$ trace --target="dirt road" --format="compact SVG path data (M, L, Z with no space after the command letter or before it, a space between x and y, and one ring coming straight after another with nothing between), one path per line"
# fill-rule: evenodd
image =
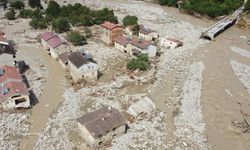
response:
M27 150L32 149L33 145L37 138L37 134L41 132L46 125L48 121L48 119L51 114L57 107L59 103L63 100L62 96L64 91L63 88L63 80L62 82L63 74L63 70L59 63L54 60L40 47L40 49L37 49L37 55L39 55L42 59L48 63L48 70L49 72L48 77L46 80L45 86L44 90L42 94L38 99L39 102L32 108L32 113L30 119L31 125L29 133L31 133L31 134L24 137L20 144L20 149L23 150Z

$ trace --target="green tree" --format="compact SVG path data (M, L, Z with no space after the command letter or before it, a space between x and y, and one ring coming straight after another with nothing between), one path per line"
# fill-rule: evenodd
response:
M31 8L41 8L41 4L40 0L29 0L28 2Z
M29 23L30 26L35 29L43 29L47 28L46 20L43 18L32 18L32 19Z
M52 26L54 31L61 33L67 31L69 31L70 27L70 26L69 22L67 18L60 18L62 17L58 18L52 22Z
M138 18L136 16L132 16L128 15L124 17L122 21L124 26L134 25L138 25Z
M245 11L250 11L250 0L247 0L246 4L245 2L245 9L244 7Z
M176 6L177 2L177 0L159 0L159 3L162 5L172 6Z
M136 57L138 58L134 58L128 62L127 67L129 70L134 70L138 69L144 71L148 69L150 65L148 55L146 54L140 54Z
M78 32L77 32L71 31L73 32L69 32L71 33L67 35L67 39L71 42L72 42L72 44L76 46L80 46L85 44L87 40L85 36L82 35Z
M13 2L11 2L10 6L15 9L19 9L20 10L24 8L25 6L24 2L19 0Z
M52 0L50 1L49 2L48 6L46 10L46 15L54 17L58 17L60 15L61 9L59 4Z
M9 11L5 13L5 17L9 20L15 20L16 19L15 14L16 14L14 10L15 9L13 9L9 10Z
M34 11L30 9L23 9L22 11L21 9L19 16L22 18L32 18L34 15Z

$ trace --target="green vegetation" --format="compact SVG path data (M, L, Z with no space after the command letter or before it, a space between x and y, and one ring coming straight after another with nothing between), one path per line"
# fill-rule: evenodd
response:
M207 15L211 17L215 17L229 14L231 13L238 8L243 4L244 0L208 0L204 1L198 0L186 0L182 2L181 7L183 9L190 13L194 13L194 12L198 13L202 15ZM165 5L171 6L175 6L177 5L175 0L159 0L160 4Z
M64 31L69 31L70 27L70 26L69 22L67 18L60 17L58 18L52 22L52 24L53 30L59 33L66 32Z
M54 1L49 1L48 7L47 7L46 11L46 15L49 16L54 17L58 17L61 11L60 5Z
M30 9L22 9L20 12L19 16L22 18L32 18L34 15L34 11Z
M87 41L86 37L82 35L78 32L71 31L70 34L67 35L67 39L71 42L73 42L71 43L75 46L79 46L84 45Z
M13 9L17 9L20 10L24 8L25 6L24 2L19 0L13 2L12 1L10 5Z
M46 20L43 18L39 19L37 18L33 18L29 23L30 26L35 29L43 29L47 28Z
M248 0L245 5L245 11L250 11L250 0Z
M40 0L29 0L28 2L31 8L41 8L41 4Z
M124 26L127 27L125 26L134 25L138 25L138 18L136 16L132 16L128 15L124 17L122 21Z
M128 69L133 70L139 69L140 70L144 71L148 69L150 65L149 60L149 58L147 54L140 54L136 57L138 58L134 58L128 62L127 67Z
M9 11L5 13L5 17L9 20L15 20L16 19L15 14L16 14L14 9L13 9L9 10Z

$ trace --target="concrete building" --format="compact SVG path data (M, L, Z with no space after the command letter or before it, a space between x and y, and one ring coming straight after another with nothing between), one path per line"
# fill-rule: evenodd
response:
M172 49L179 47L183 45L183 42L180 41L176 39L170 38L161 38L160 41L160 46L165 47Z
M55 34L56 33L50 32L46 32L41 35L41 42L43 46L51 55L54 59L58 59L60 54L64 53L65 52L70 51L70 46L64 41Z
M68 64L68 60L69 56L73 53L71 52L65 52L59 55L59 62L62 66L63 68L67 70L68 68L67 69Z
M109 45L113 45L114 43L114 39L118 37L119 36L123 35L123 27L121 25L117 24L116 24L109 22L105 21L107 22L102 23L101 26L101 40Z
M131 56L138 55L140 53L146 54L150 57L155 57L156 55L157 49L155 45L153 45L151 41L147 41L142 39L136 38L132 38L127 47L128 52L130 52Z
M6 110L10 109L19 108L28 108L30 107L30 103L29 94L28 90L25 84L22 80L21 74L19 73L18 68L9 66L4 66L0 68L0 99L1 107Z
M126 52L128 52L127 47L130 42L131 39L127 37L123 36L121 36L117 37L114 41L115 47L116 48L122 52L128 53Z
M155 31L147 28L142 25L140 25L139 32L139 38L143 39L147 41L155 41L159 38L159 34Z
M72 52L68 59L69 68L71 75L75 82L79 81L83 79L89 81L93 81L98 79L98 71L99 67L97 63L93 59L91 55L79 52Z
M111 107L106 107L87 114L77 119L78 123L78 125L81 137L92 147L101 145L107 141L111 140L115 137L124 134L126 131L126 121L124 117L118 110Z

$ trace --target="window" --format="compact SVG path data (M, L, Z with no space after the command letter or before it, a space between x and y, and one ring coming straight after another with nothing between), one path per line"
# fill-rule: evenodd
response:
M16 98L22 96L20 95L16 95L14 96L10 97L12 98Z
M22 99L15 100L15 105L19 105L18 104L26 101L24 98Z

